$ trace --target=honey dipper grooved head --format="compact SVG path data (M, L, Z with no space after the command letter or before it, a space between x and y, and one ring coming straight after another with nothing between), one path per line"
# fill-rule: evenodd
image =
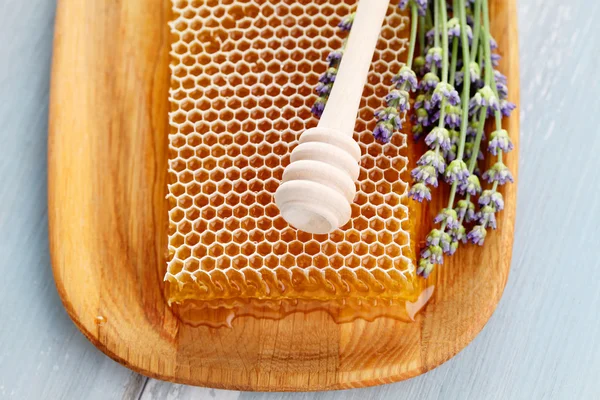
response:
M301 137L300 143L292 152L290 165L286 167L281 184L275 194L275 201L284 219L296 228L309 233L320 234L329 233L345 224L351 218L351 204L356 192L355 182L358 178L359 172L360 149L357 143L349 136L335 130L316 127L306 131Z

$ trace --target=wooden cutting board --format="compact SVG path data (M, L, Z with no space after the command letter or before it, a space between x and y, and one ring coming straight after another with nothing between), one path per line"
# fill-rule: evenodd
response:
M167 205L166 200L169 64L169 36L170 2L137 0L97 1L61 0L58 6L53 59L49 140L49 208L51 253L56 286L66 309L77 326L95 346L120 363L147 376L188 384L243 390L278 391L324 390L368 386L410 378L440 365L465 347L484 327L500 299L509 272L515 216L516 183L504 188L507 208L499 214L498 230L488 236L485 247L464 246L430 279L437 288L431 301L413 324L385 318L336 325L326 312L296 313L278 321L242 317L235 320L232 328L194 327L181 323L165 303L163 280L167 242ZM515 0L492 0L492 29L504 56L501 68L510 80L510 99L518 103L519 91L517 28ZM425 235L439 203L419 210L421 223L416 235ZM515 145L518 149L518 113L507 124ZM507 157L507 166L517 175L517 149Z

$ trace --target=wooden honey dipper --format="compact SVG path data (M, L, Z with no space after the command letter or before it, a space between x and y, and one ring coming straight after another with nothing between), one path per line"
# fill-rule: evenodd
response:
M368 74L371 62L390 0L360 0L337 76L318 126L305 131L300 138L299 145L292 151L291 162L284 171L281 184L275 194L275 201L284 219L295 228L309 233L320 234L329 233L344 225L351 218L351 205L356 193L355 183L359 175L360 148L353 138L354 128L363 90Z

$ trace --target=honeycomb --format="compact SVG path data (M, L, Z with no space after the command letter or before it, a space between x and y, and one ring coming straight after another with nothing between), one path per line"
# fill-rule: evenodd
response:
M408 226L406 137L397 133L385 147L375 142L371 133L374 126L373 111L381 106L393 76L401 67L400 56L407 46L406 27L408 20L394 5L390 6L373 61L355 128L355 137L362 151L361 170L350 222L330 235L313 235L291 228L278 213L273 197L301 133L317 124L310 111L319 77L327 68L326 58L329 52L342 46L342 34L335 28L341 19L353 11L356 0L173 0L174 19L172 23L169 158L169 256L166 277L169 302L300 299L332 300L363 299L414 299L416 286Z

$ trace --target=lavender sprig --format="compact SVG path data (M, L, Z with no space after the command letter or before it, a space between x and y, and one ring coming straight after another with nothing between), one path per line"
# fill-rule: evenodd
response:
M316 86L315 91L318 96L310 111L318 118L321 117L335 81L342 58L345 50L346 40L344 41L341 49L331 52L327 57L328 69L320 76L318 85ZM346 17L338 24L338 28L342 31L347 32L351 31L355 16L355 12Z
M403 65L398 73L392 80L393 87L385 99L385 108L376 111L373 115L377 118L377 123L373 133L376 140L384 144L389 142L394 132L401 129L407 113L410 108L410 92L416 91L418 86L417 79L417 75L412 68L415 46L416 44L419 15L424 15L427 7L427 0L401 0L398 6L404 11L410 4L411 12L411 30L407 63Z

